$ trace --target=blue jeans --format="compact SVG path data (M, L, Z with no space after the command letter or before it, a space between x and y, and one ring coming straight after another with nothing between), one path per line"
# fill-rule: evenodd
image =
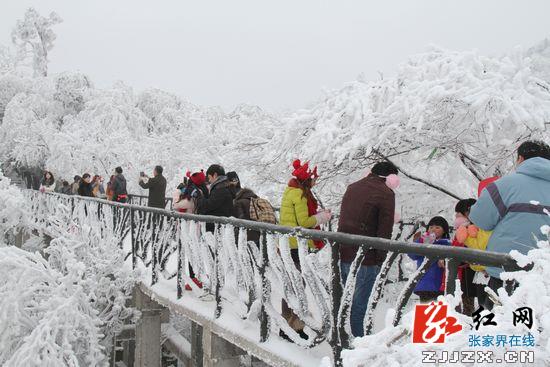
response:
M351 326L352 332L355 337L359 337L364 336L364 331L363 324L368 304L369 298L377 276L380 270L380 266L375 265L371 266L367 266L361 265L358 271L351 309ZM342 262L340 266L342 279L345 286L350 271L351 263L346 263Z

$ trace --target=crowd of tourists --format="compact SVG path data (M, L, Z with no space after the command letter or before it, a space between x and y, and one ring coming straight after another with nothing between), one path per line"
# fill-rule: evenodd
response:
M81 174L83 176L75 175L72 184L65 180L56 181L53 174L49 171L44 171L42 178L40 182L39 190L43 192L56 192L68 195L77 195L87 197L94 197L126 203L128 196L126 189L126 180L122 173L122 167L117 167L114 171L105 187L103 177L99 175L92 175L88 173Z
M441 215L430 219L425 229L415 234L414 241L419 245L459 246L502 253L516 250L524 254L536 246L537 238L542 239L541 226L550 224L550 147L542 141L526 141L519 146L515 157L516 171L503 177L490 177L479 182L478 197L459 200L455 206L453 233L448 221ZM221 165L213 164L205 171L187 172L173 194L173 210L204 215L232 217L279 224L285 226L318 229L331 220L332 212L323 207L312 191L319 176L317 167L310 168L309 163L295 160L288 184L283 193L278 221L271 204L249 188L243 188L236 172L226 172ZM390 239L395 222L395 191L399 185L399 171L392 162L382 161L373 165L367 176L349 185L342 199L337 231L352 234ZM470 315L474 310L475 302L491 309L493 300L486 296L485 286L495 290L504 286L499 276L503 269L463 263L459 269L463 295L461 312ZM363 322L372 288L386 255L386 251L369 248L360 262L351 309L351 328L354 336L363 336ZM126 180L118 166L104 189L102 177L86 174L75 176L73 184L63 181L61 193L101 197L120 202L127 201ZM445 291L445 260L432 263L413 290L421 302L431 302ZM148 205L164 209L167 185L162 166L155 166L152 178L141 172L138 185L149 190ZM341 277L345 284L358 251L357 247L341 246ZM307 339L303 323L284 300L281 306L283 316L299 335ZM290 255L296 267L300 269L297 238L289 238ZM53 192L56 182L50 172L45 172L40 190ZM248 240L259 245L260 233L248 229ZM322 248L323 242L310 240L308 244L312 252ZM408 254L420 266L424 260L423 256ZM197 285L202 285L189 267L190 276ZM207 224L207 231L214 231L214 224ZM282 330L280 336L288 338ZM513 289L513 283L506 289Z

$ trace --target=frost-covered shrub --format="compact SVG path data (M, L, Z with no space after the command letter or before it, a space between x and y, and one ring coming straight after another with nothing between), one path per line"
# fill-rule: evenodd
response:
M32 253L11 248L0 249L0 325L0 364L10 366L55 366L59 365L80 366L102 366L107 364L113 335L120 331L123 323L133 316L133 310L126 306L136 279L133 271L123 266L124 254L118 245L119 238L109 226L113 222L109 220L106 228L101 228L97 223L97 216L85 217L83 207L77 205L76 209L81 219L75 222L71 218L71 208L54 199L37 192L25 194L34 197L35 203L28 219L31 228L47 234L53 238L43 252L49 256L46 261L38 252ZM113 214L109 211L106 215L111 218Z
M126 302L131 295L135 279L133 272L125 267L121 266L124 262L124 253L118 246L117 239L113 237L102 237L93 230L84 228L74 231L72 235L67 235L54 239L45 251L49 255L48 260L51 266L65 273L72 273L86 292L86 300L98 313L102 333L112 336L121 329L124 320L132 316L132 310L126 307ZM104 342L109 343L111 339L107 338Z
M9 366L97 366L106 364L106 357L100 342L102 338L98 313L88 301L87 290L76 280L82 278L74 266L71 272L63 273L52 267L38 254L31 253L12 247L0 248L0 310L0 365Z

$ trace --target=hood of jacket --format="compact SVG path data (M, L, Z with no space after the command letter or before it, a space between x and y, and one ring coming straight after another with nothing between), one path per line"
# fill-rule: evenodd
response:
M257 195L251 190L247 188L242 188L236 195L235 200L257 198Z
M225 182L226 184L229 183L228 180L227 176L220 176L211 184L210 191L211 191L217 186Z
M534 157L526 160L520 164L515 173L521 174L540 179L550 182L550 160L540 157Z

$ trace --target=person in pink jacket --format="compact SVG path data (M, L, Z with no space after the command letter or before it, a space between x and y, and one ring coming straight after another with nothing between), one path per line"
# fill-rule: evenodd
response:
M188 171L183 183L178 186L173 196L173 208L179 212L190 213L195 213L197 199L207 194L207 189L205 185L206 177L202 170L192 174Z
M206 178L204 171L202 170L192 174L188 171L183 183L179 185L173 197L173 209L185 213L196 214L196 202L198 198L207 195L208 190L205 184ZM196 285L197 287L202 288L202 282L197 278L191 265L192 264L188 264L189 276ZM185 284L185 290L192 291L190 284Z

